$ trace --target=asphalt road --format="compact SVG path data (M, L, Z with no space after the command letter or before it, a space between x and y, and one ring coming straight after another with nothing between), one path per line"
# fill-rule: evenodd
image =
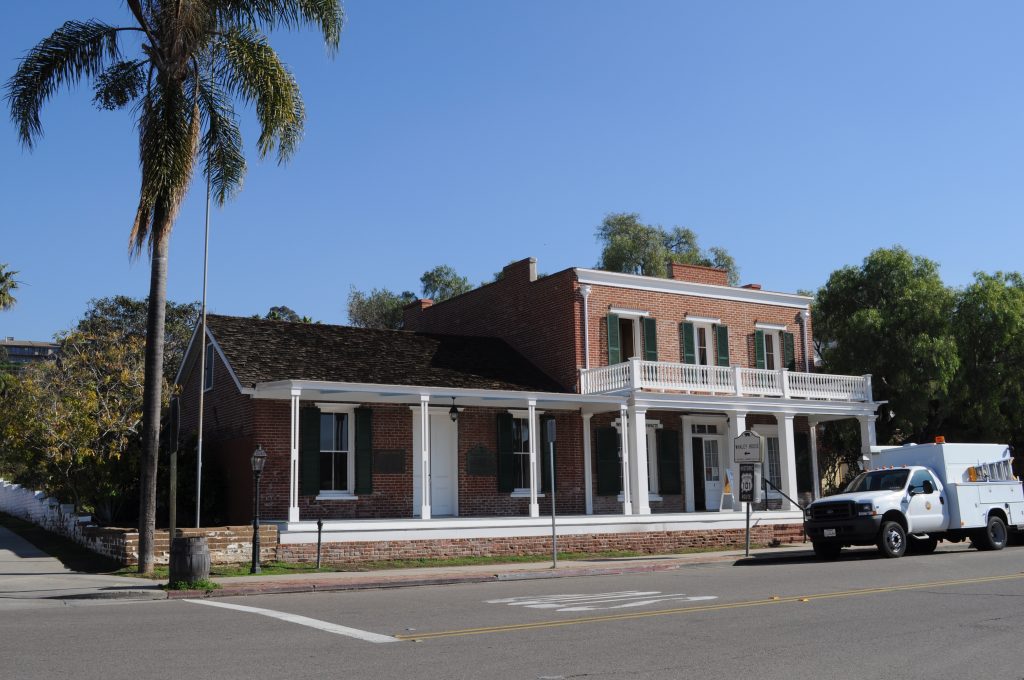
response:
M0 678L328 678L717 678L859 678L1024 678L1024 547L986 554L954 545L933 555L884 560L870 550L854 550L835 564L805 560L742 565L708 564L669 572L366 591L182 601L112 603L68 602L63 605L0 611Z

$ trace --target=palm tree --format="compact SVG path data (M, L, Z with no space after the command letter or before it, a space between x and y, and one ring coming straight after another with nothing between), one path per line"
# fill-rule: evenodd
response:
M331 53L337 49L343 18L340 0L125 0L132 17L131 25L115 26L96 20L68 21L28 52L6 85L11 114L23 146L31 150L42 134L40 109L59 88L86 79L93 84L95 105L111 110L132 106L139 138L141 181L138 207L130 233L129 250L133 257L148 249L151 271L146 343L142 473L141 477L139 571L147 574L153 571L157 460L159 436L168 242L176 215L191 182L196 163L200 159L214 199L221 205L240 188L246 167L234 102L253 104L260 128L257 148L261 157L274 154L280 163L291 157L301 137L305 111L296 80L269 44L266 33L279 28L292 29L310 26L321 32ZM122 53L121 40L125 31L141 35L141 47L132 57Z
M18 288L18 282L13 278L18 272L9 270L8 265L4 263L0 263L0 311L9 309L16 304L16 299L12 292Z

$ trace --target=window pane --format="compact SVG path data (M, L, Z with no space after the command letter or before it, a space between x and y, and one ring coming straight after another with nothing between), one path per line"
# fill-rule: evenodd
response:
M334 489L342 491L348 490L348 479L347 475L348 469L346 453L333 453L334 461Z
M326 452L321 452L320 457L320 490L331 490L334 488L333 483L333 454Z
M777 437L766 437L766 441L768 469L768 480L777 487L781 488L781 463L779 445L779 441Z
M335 414L335 428L334 449L338 451L347 451L349 447L348 420L348 414Z
M765 333L764 337L765 345L765 365L767 369L775 370L775 364L774 334Z
M698 365L708 365L707 348L707 344L706 329L702 327L696 327L697 337Z
M514 487L517 489L525 489L529 488L530 475L529 474L529 454L516 453L514 460L515 467L514 472Z
M529 451L529 429L527 419L523 418L514 418L512 431L513 433L513 451L518 453Z
M329 451L334 450L334 414L326 413L321 413L320 424L320 451Z

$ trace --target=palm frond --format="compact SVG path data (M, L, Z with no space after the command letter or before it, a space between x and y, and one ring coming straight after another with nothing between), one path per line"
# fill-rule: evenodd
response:
M276 151L279 163L287 160L296 148L301 138L305 116L304 106L297 82L291 73L280 60L263 35L251 28L236 28L219 36L213 46L217 59L214 69L215 78L233 95L254 105L261 129L257 145L261 158Z
M148 243L150 247L167 236L192 178L200 135L201 117L198 106L187 97L183 88L164 82L150 89L145 96L139 118L141 181L140 200L129 241L129 251L137 256Z
M122 108L139 97L145 89L147 74L147 60L128 60L116 62L96 77L94 87L94 95L93 102L99 109L108 110L113 110Z
M344 14L340 0L206 0L218 17L218 25L222 30L241 25L249 25L258 26L269 32L279 28L291 29L311 25L318 27L324 38L328 48L332 52L337 50L344 21Z
M189 80L189 88L195 87L198 82L198 91L194 93L199 105L206 131L200 145L204 161L204 173L209 178L214 199L221 206L240 189L246 172L246 163L243 150L243 143L232 99L210 74L205 74L202 78Z
M68 21L30 50L20 63L16 72L6 83L6 99L9 103L11 118L17 127L20 140L25 147L32 148L36 139L43 133L39 113L44 103L62 86L77 84L81 78L97 76L103 71L107 63L118 60L117 28L95 20L84 21Z

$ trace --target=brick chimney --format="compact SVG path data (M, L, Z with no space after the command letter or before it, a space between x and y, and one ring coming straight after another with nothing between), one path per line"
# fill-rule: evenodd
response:
M403 307L403 321L404 329L414 331L418 329L419 322L422 312L434 304L433 300L429 299L418 299Z
M524 280L528 282L536 281L537 277L536 266L536 258L530 257L519 261L510 263L504 267L502 271L502 281Z
M704 284L728 286L728 271L719 268L696 265L672 262L668 263L668 277L675 280Z

